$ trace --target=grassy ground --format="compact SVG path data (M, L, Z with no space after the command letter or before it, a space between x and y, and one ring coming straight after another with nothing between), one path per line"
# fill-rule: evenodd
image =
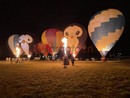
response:
M118 61L101 62L95 61L97 62L91 61L77 61L75 62L75 66L68 65L68 68L63 68L63 62L61 61L26 61L19 64L9 63L4 61L0 61L0 98L130 98L130 62L128 61Z

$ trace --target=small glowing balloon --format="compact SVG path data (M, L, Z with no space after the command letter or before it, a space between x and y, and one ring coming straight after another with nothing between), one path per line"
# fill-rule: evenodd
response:
M16 47L19 46L18 40L19 36L19 34L15 34L11 35L8 39L8 43L9 47L14 55L16 56L17 54ZM21 53L22 55L22 52Z
M100 53L102 57L105 57L107 54L115 44L118 40L122 34L124 29L125 22L125 18L124 16L119 10L115 9L106 9L108 10L104 10L100 11L93 16L90 20L88 26L88 30L90 38Z
M52 54L52 48L48 45L50 44L44 44L44 46L42 42L40 42L38 43L35 45L34 44L33 52L37 53L38 54L42 53L43 54L45 55L43 56L47 56L49 53Z

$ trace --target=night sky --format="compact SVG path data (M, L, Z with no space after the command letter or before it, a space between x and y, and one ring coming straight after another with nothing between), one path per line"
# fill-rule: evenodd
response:
M114 8L120 10L123 14L125 17L125 28L123 33L121 37L117 43L114 47L116 47L113 49L121 49L126 52L126 51L130 53L130 43L129 45L130 39L130 13L128 0L40 0L42 1L36 0L0 0L0 50L0 59L9 55L10 53L7 41L10 35L15 34L29 34L33 37L35 37L34 42L34 44L41 41L41 34L42 34L44 30L51 28L57 28L63 31L69 24L76 23L80 24L86 28L87 31L89 21L92 16L99 11L110 8ZM86 44L90 44L88 43L86 42Z

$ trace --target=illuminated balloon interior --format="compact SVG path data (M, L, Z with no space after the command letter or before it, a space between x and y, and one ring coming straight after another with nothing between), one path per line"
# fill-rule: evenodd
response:
M88 27L88 30L90 38L100 53L102 57L105 57L107 54L112 48L116 43L121 36L123 32L125 23L125 19L124 16L119 10L115 9L106 9L108 10L103 10L97 13L90 19Z

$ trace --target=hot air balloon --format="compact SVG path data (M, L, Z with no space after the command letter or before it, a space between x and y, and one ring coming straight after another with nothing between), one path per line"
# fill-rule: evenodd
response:
M93 16L90 20L88 26L88 30L90 38L97 49L100 53L102 57L102 58L106 58L105 57L107 54L112 48L116 43L122 34L124 29L125 22L125 18L124 16L119 10L115 9L108 9L100 11Z
M61 30L53 28L52 29L48 29L43 32L41 38L43 45L47 45L46 44L50 45L50 46L52 49L53 60L54 58L55 60L54 55L60 50L58 49L63 46L62 45L61 39L63 38L63 34Z
M50 44L44 44L41 42L37 43L35 46L34 44L33 52L37 54L41 54L40 53L44 54L45 57L46 55L46 58L49 53L52 54L52 48L48 45Z
M9 47L14 55L17 56L17 48L20 48L18 40L19 38L19 34L15 34L11 35L8 39L8 43ZM21 51L19 55L22 54L22 51Z
M68 43L67 42L69 49L70 47L70 50L71 54L75 57L79 52L81 49L86 49L86 45L87 35L88 37L86 29L81 25L79 24L74 23L76 24L72 24L66 27L64 31L64 35L67 39Z
M27 56L31 55L30 54L29 48L29 44L33 42L33 38L29 35L28 34L24 35L21 35L18 39L19 44L20 43L22 49Z

